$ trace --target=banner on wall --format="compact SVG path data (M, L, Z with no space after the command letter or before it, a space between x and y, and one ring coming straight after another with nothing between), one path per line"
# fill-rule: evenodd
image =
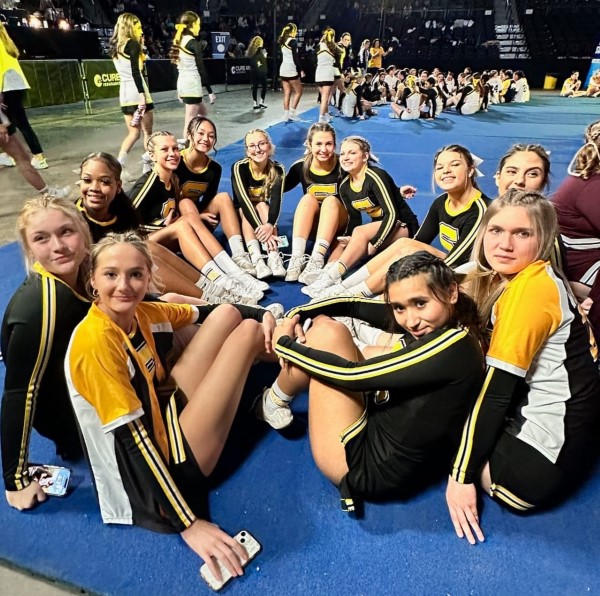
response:
M224 59L228 47L230 42L230 32L212 32L212 59Z
M227 59L226 64L226 80L227 84L240 84L249 83L251 80L251 73L250 60L247 58L236 58L234 59Z
M119 91L120 79L112 60L107 59L103 60L83 60L82 65L84 82L87 83L87 93L89 100L114 98L119 96Z
M586 79L585 79L583 88L587 88L590 82L592 76L594 72L600 70L600 36L598 42L595 49L594 56L591 63Z

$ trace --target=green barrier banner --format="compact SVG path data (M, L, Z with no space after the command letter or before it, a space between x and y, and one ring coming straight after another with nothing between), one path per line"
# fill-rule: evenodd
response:
M21 60L20 64L31 88L28 93L25 108L74 103L82 101L84 97L78 60Z
M81 60L83 72L84 86L86 86L89 100L112 98L118 97L120 80L112 60Z

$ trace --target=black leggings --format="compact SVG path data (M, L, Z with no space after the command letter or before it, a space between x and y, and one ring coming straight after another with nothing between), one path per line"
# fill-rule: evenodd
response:
M12 124L20 130L33 155L44 153L37 136L31 127L26 114L23 103L26 94L24 90L4 91L4 103L7 107L6 114Z
M253 73L252 78L252 96L255 103L257 100L257 93L259 85L261 86L261 101L265 101L264 100L266 96L267 84L267 77L265 72L264 74L258 73Z

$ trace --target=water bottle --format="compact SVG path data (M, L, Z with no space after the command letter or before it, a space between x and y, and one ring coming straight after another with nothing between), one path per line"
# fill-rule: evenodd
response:
M145 108L141 107L138 107L134 113L132 118L130 122L130 126L134 127L138 127L140 124L145 111Z

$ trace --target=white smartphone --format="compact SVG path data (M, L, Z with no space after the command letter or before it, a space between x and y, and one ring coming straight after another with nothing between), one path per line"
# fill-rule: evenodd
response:
M228 569L219 561L217 561L222 576L222 580L216 579L205 562L201 567L200 572L201 576L212 590L217 591L221 590L232 578L232 576ZM242 563L242 567L246 567L250 561L252 561L261 550L263 546L246 530L242 530L233 538L238 542L245 547L248 557L246 561Z

